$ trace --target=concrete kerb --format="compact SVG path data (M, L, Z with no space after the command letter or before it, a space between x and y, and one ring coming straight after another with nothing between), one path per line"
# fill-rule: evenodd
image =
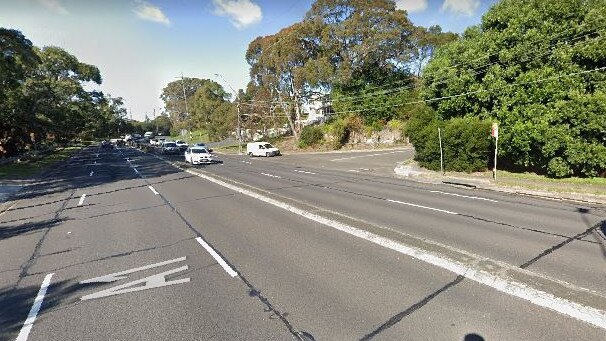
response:
M488 190L503 193L533 197L550 200L575 202L589 204L606 205L606 196L576 193L568 193L564 194L555 192L532 190L518 187L512 187L500 186L489 180L483 179L460 178L448 176L434 176L427 171L419 170L399 164L394 168L394 172L398 177L422 183L439 184L444 184L459 187Z

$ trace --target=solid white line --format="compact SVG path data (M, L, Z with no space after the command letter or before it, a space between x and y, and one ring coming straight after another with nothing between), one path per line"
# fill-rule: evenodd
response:
M148 187L155 195L159 195L159 194L150 184Z
M414 207L426 209L440 212L455 215L459 215L459 213L454 212L446 210L439 209L431 207L420 205L410 203L396 200L386 199L386 201Z
M197 237L196 239L206 250L221 266L231 277L234 277L238 275L236 271L228 264L223 259L220 255L216 253L216 251L207 244L201 237Z
M86 195L87 194L82 194L82 196L80 198L77 206L82 206L82 205L84 202Z
M523 282L510 278L502 278L497 275L423 249L403 244L381 236L316 214L237 186L227 183L204 174L194 172L190 170L185 171L219 185L283 209L306 218L395 251L447 270L507 294L524 299L534 304L586 322L606 330L606 312L592 307L582 305L572 301L529 286ZM532 273L507 264L501 263L502 268L508 267L516 271ZM475 256L480 259L483 257Z
M395 152L378 153L374 154L370 154L358 156L348 157L333 159L329 161L337 161L353 159L359 158L370 157L375 156L386 155L390 154L404 152L402 151L393 151Z
M429 192L436 193L454 196L467 198L471 199L488 201L497 203L498 201L491 199L473 196L460 195L460 194L446 192L440 191L432 190Z
M270 174L264 173L259 173L262 175L274 178L282 178L279 176Z
M305 174L316 175L316 173L312 172L305 171L299 170L294 170L294 172L302 173Z
M16 341L26 341L31 330L42 305L44 297L46 294L51 278L55 273L51 273L46 275L39 291L30 310L27 318L16 339Z

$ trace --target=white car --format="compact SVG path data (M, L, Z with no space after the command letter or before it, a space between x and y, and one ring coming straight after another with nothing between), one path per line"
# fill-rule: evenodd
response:
M195 147L195 146L187 149L184 154L185 160L193 165L200 164L208 164L220 162L220 161L215 155L211 154L207 148L203 147Z
M280 151L267 142L253 142L247 144L247 154L250 156L265 156L265 157L281 155Z

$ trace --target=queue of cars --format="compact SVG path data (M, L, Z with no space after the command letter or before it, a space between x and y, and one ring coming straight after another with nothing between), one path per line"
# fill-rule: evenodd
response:
M168 155L183 155L186 163L194 165L204 164L221 163L219 159L207 145L203 143L196 143L190 146L185 142L181 140L173 141L166 140L166 137L156 136L147 133L142 137L136 134L128 135L124 138L118 139L104 140L100 143L102 148L114 148L114 146L122 146L124 142L137 141L136 146L148 144L157 152ZM246 150L247 155L268 157L281 155L280 150L267 142L253 142L247 143Z

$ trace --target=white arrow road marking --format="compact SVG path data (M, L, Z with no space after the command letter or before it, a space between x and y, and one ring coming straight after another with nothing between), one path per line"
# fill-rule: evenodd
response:
M159 195L159 193L155 190L153 186L149 185L148 187L155 195Z
M86 300L106 297L125 293L134 292L171 285L186 283L190 281L190 278L187 278L170 281L166 281L166 276L179 272L187 270L188 266L187 265L171 270L167 271L138 280L127 283L81 297L81 300ZM143 287L138 285L144 283Z
M133 168L136 173L139 174L140 174L138 170L136 169L138 168Z
M86 280L80 282L80 284L101 283L109 283L117 281L122 279L126 279L128 274L146 270L162 266L174 263L185 261L187 257L178 258L145 266L140 267L120 272L110 274Z
M231 277L233 277L237 276L237 272L230 266L227 263L221 256L204 241L201 237L197 237L196 239L206 250L223 268Z
M82 194L82 196L81 196L77 205L78 206L82 206L84 202L86 195L87 194Z
M26 341L31 330L36 319L37 315L41 308L45 294L50 284L51 277L55 274L51 273L46 275L44 279L40 289L29 312L28 316L16 340L17 341Z
M92 176L94 173L94 171L91 171L89 175L90 176Z
M429 192L436 193L454 196L458 197L462 197L471 199L488 201L497 203L498 201L496 200L485 198L473 196L460 195L460 194L446 192L434 190L432 190Z

